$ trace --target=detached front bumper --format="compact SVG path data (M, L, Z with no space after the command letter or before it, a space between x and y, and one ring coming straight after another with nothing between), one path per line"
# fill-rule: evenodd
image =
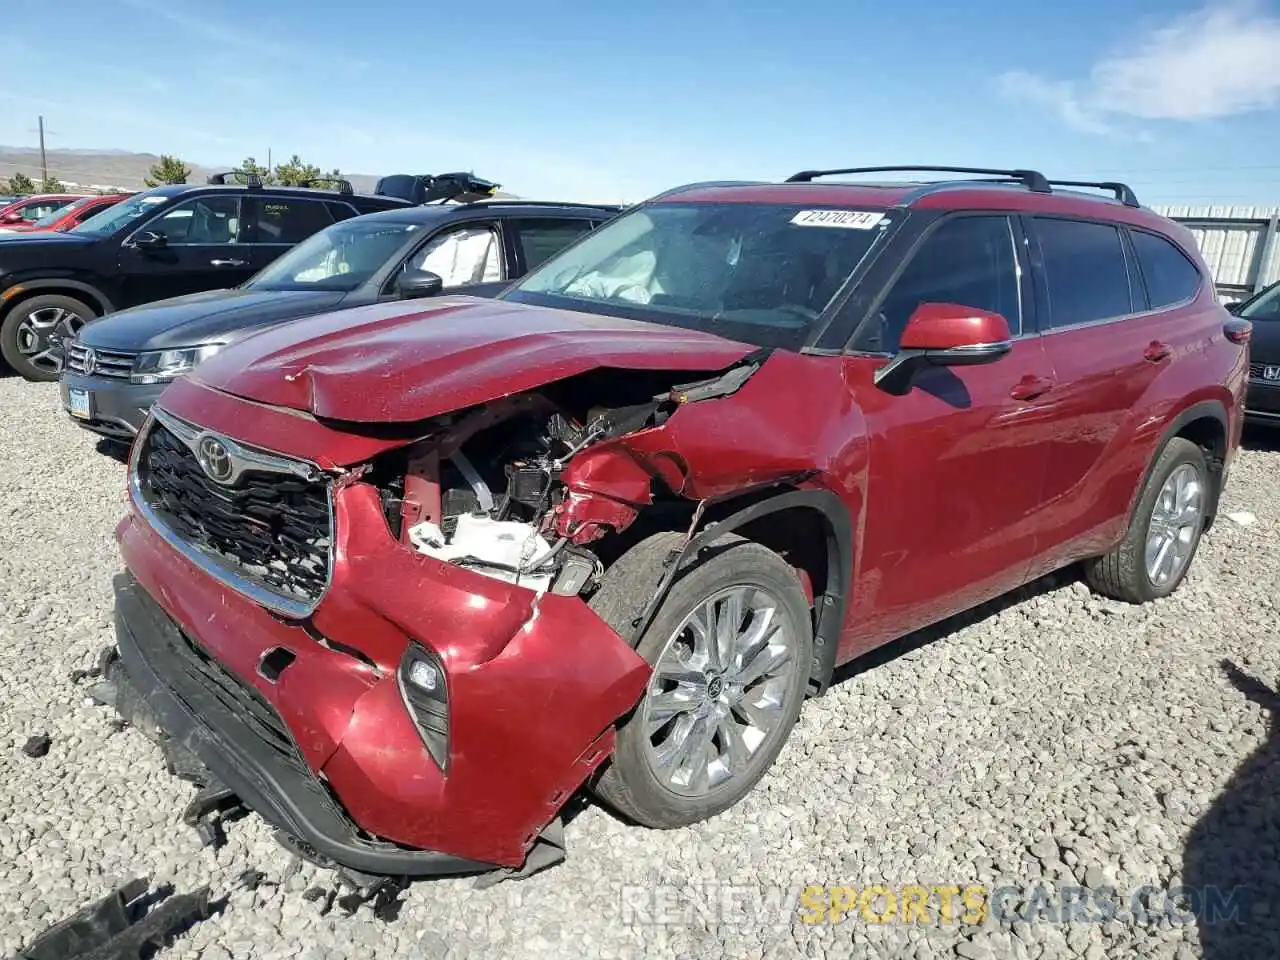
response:
M638 702L651 672L648 664L579 598L544 595L426 557L392 539L373 488L356 481L335 494L336 562L331 582L315 613L301 621L270 613L169 543L135 510L120 524L116 535L132 580L119 592L122 660L148 698L176 699L182 708L171 722L221 780L264 816L320 849L310 834L319 833L335 862L371 874L370 857L393 856L395 874L453 872L459 869L521 868L566 801L612 753L615 722ZM265 721L234 725L252 707L238 703L229 719L209 697L183 693L182 663L145 638L159 634L203 651L201 658L266 708L290 749L267 765L260 740ZM411 642L436 654L448 683L448 763L445 769L430 755L398 684L397 667ZM263 664L284 650L289 663L277 677L265 676ZM452 858L437 862L422 851L440 851Z
M307 767L280 717L271 706L201 652L127 572L115 579L117 649L129 681L166 735L197 758L215 778L273 826L310 847L323 858L362 873L401 876L460 874L490 871L498 866L432 851L414 850L366 838Z

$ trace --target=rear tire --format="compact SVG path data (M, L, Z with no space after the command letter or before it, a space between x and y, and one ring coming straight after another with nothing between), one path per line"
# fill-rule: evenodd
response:
M96 316L96 311L81 300L56 294L34 296L21 301L9 310L0 326L0 355L14 371L28 381L56 381L59 377L63 359L62 339L72 339L83 325Z
M718 540L676 581L635 648L655 669L640 703L619 727L615 752L593 788L599 798L638 824L661 829L677 828L715 816L741 801L772 765L795 724L805 696L812 651L810 611L797 574L778 554L755 542L731 534ZM627 630L638 597L642 603L661 575L661 561L681 539L680 534L658 534L636 545L614 564L591 605L616 629ZM628 594L631 604L619 602Z
M1095 591L1117 600L1138 604L1168 596L1178 588L1190 568L1206 524L1206 511L1211 501L1210 477L1204 451L1186 438L1176 437L1168 442L1159 455L1137 502L1124 540L1110 553L1087 561L1084 565L1086 580Z

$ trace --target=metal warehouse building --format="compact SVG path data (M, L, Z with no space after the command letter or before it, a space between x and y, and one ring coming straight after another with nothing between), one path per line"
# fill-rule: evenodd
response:
M1277 240L1280 206L1262 207L1234 206L1194 206L1164 205L1151 207L1154 211L1184 224L1191 230L1214 277L1217 290L1226 297L1242 298L1280 279L1280 244Z

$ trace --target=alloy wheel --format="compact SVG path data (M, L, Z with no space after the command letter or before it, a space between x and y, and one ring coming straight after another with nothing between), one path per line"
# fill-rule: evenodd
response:
M1199 471L1191 464L1183 463L1174 470L1165 481L1156 499L1149 524L1145 548L1145 564L1148 577L1153 586L1162 587L1174 580L1184 571L1196 542L1196 538L1204 520L1204 488Z
M86 320L74 312L60 307L49 306L33 310L25 316L18 326L16 340L18 351L32 366L42 370L54 372L61 370L64 358L63 341L74 338Z
M784 720L784 705L796 662L796 633L785 607L765 588L741 584L722 590L704 600L689 613L669 638L655 666L642 707L642 721L647 738L646 755L651 771L667 789L686 797L701 797L747 771L756 755Z

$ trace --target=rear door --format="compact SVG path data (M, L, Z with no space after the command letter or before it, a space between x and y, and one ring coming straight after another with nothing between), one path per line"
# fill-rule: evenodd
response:
M330 206L323 199L298 196L249 195L245 201L245 219L249 229L248 238L252 259L251 275L297 244L335 222Z
M253 274L249 246L244 241L244 228L240 194L201 193L172 207L136 227L122 243L118 259L121 302L116 306L125 307L205 290L234 287ZM144 231L164 235L166 241L163 247L145 248L136 245L135 238Z
M1111 546L1135 486L1136 477L1128 462L1137 408L1152 384L1172 360L1173 345L1181 341L1183 321L1169 297L1167 284L1158 295L1164 306L1152 309L1128 230L1110 223L1058 217L1027 217L1046 353L1054 371L1055 431L1043 446L1048 458L1045 549L1033 568L1033 575L1049 572L1083 553L1102 553ZM1149 255L1150 246L1146 235L1138 242ZM1186 299L1195 297L1197 273ZM1153 289L1162 282L1152 273Z

